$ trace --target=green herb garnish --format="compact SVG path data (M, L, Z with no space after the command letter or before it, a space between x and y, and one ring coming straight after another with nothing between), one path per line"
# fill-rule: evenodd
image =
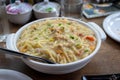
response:
M73 23L70 22L66 24L70 25Z
M61 26L63 24L59 23L58 26Z
M53 9L50 7L48 8L46 8L45 11L48 12L52 12Z
M70 35L70 38L73 39L74 39L74 36Z
M48 22L47 26L51 26L50 22L49 24Z
M90 50L87 49L85 50L84 51L84 52L88 52Z

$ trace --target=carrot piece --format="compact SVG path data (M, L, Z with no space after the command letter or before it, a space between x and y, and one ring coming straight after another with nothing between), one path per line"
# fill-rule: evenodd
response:
M94 48L95 50L95 46L91 45L90 48L93 52Z
M94 37L91 36L87 36L86 38L87 40L94 41Z

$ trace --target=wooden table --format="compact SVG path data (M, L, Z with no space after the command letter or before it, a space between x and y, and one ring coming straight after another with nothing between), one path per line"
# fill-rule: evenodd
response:
M18 71L23 73L29 76L34 80L81 80L81 76L83 75L90 74L107 74L120 73L120 43L119 43L115 41L109 37L107 37L106 41L102 42L101 48L100 49L96 55L94 57L86 66L79 70L68 74L58 75L54 75L46 74L39 72L36 71L27 66L21 59L14 57L9 55L9 57L5 57L1 55L0 58L0 69L10 69ZM83 20L87 22L89 21L92 21L96 23L102 27L102 24L104 17L100 17L102 18L86 19ZM11 29L12 31L10 32L15 32L19 29L21 25L15 25L11 24ZM2 54L1 52L0 54Z

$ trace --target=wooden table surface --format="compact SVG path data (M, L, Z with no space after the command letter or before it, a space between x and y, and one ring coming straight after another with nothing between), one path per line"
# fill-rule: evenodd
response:
M120 43L117 42L112 39L108 36L107 35L107 39L103 42L102 43L101 47L97 54L94 57L86 66L81 69L74 72L68 74L56 75L52 75L39 72L36 71L27 66L21 59L11 56L7 57L8 55L4 56L6 57L3 56L5 54L0 53L0 69L10 69L18 71L23 73L27 75L33 79L34 80L81 80L81 76L85 75L94 74L107 74L120 73ZM88 19L84 19L84 21L88 22L91 21L96 23L102 27L102 23L105 17L101 17L101 18ZM11 32L16 32L21 26L22 25L17 25L11 24Z

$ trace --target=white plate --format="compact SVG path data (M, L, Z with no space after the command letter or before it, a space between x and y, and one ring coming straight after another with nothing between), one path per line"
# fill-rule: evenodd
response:
M13 70L4 69L0 69L0 80L33 80L31 78L24 74Z
M106 33L113 39L119 42L120 42L120 12L116 12L118 13L115 13L111 15L110 15L104 19L103 23L103 27Z

